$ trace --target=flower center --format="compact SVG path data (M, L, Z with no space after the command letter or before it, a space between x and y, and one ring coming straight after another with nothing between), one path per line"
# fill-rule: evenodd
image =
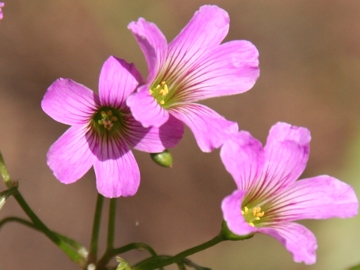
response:
M150 94L154 97L161 106L164 106L167 100L166 99L167 94L168 96L169 91L168 87L165 81L163 81L155 87L149 89Z
M260 219L264 216L265 212L260 210L262 208L257 206L249 209L249 208L245 206L241 212L245 219L248 224L253 227L260 223Z
M98 133L103 134L116 133L121 127L121 121L122 119L120 111L114 108L110 107L102 107L95 113L92 119L92 125L93 127Z

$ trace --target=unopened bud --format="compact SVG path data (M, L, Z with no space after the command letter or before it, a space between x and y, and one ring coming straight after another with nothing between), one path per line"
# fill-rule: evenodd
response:
M172 167L172 163L173 161L171 153L170 153L167 149L162 152L158 153L150 153L150 155L153 161L159 165L163 167L170 168Z
M119 264L117 268L115 269L118 270L131 270L131 268L129 264L125 260L120 257L117 257L116 259Z

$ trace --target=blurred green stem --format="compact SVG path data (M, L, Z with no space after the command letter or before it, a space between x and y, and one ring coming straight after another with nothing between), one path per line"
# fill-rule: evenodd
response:
M98 194L97 199L94 217L92 233L92 237L91 240L89 253L88 258L88 264L93 263L95 263L97 259L98 243L99 234L101 218L103 204L104 198L101 194Z
M177 264L181 263L183 259L191 255L211 247L221 242L226 240L223 236L222 232L220 234L209 241L194 247L186 250L178 254L173 257L165 256L159 256L150 258L143 261L137 264L133 267L130 269L135 270L147 270L156 269L172 264L176 263Z
M16 191L13 195L16 200L20 206L30 219L38 230L42 232L66 254L67 254L70 259L82 267L85 263L84 258L75 250L50 230L37 216L28 205L23 197L19 191ZM17 182L11 180L10 176L6 167L2 154L0 152L0 172L7 187L11 189L18 186Z
M113 248L106 251L102 258L98 261L96 270L100 269L99 270L103 269L114 256L124 253L128 251L136 249L139 250L145 250L149 252L152 256L157 256L157 253L148 245L144 243L138 242L140 243L132 243L119 248Z
M115 198L111 198L113 199L110 199L109 211L108 224L107 246L107 250L110 250L114 248L115 227L116 211L117 199Z

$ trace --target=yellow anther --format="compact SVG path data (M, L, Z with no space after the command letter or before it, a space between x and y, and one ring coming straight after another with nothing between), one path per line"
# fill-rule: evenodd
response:
M241 211L241 212L244 217L244 218L249 225L255 227L255 223L257 225L261 219L265 214L265 212L263 211L261 211L261 207L256 206L254 207L250 207L250 209L246 206L245 205Z
M166 84L164 84L163 87L164 88L160 90L159 93L163 95L164 96L168 94L169 92L168 88Z
M261 212L261 207L254 207L252 211L253 216L257 217L261 217L264 216L264 212Z
M118 118L114 116L112 116L111 119L111 121L116 122L114 121L118 121Z
M113 113L110 109L107 113L108 116L111 116Z
M165 81L161 81L157 86L150 89L149 88L149 93L155 98L160 105L164 105L167 102L164 97L168 95L169 93L169 89Z

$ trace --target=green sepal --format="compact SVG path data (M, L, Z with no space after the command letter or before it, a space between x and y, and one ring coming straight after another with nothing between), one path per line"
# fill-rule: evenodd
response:
M226 222L224 220L222 223L221 234L223 238L223 239L232 241L245 240L253 237L254 235L255 234L251 234L243 235L241 236L233 233L228 227Z
M163 152L157 153L150 153L150 155L153 161L157 164L163 167L169 168L173 167L172 166L173 161L171 153L170 154L169 150L165 149Z

